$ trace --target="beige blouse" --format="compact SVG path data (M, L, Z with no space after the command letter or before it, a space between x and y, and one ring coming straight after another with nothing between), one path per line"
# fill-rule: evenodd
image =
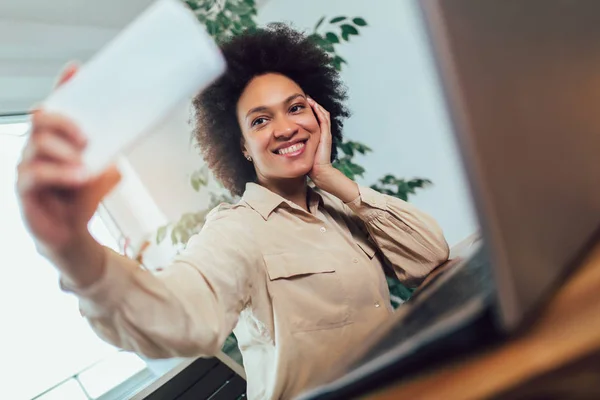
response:
M154 358L184 356L215 355L233 328L243 355L250 399L287 399L299 394L332 367L347 350L359 345L371 330L389 317L392 311L383 268L385 263L407 285L417 285L430 271L448 258L448 247L440 229L433 219L401 200L383 195L368 188L360 188L360 197L346 205L330 194L310 189L309 212L256 184L248 184L242 200L237 205L223 205L211 212L201 232L190 240L185 251L161 272L151 273L143 270L133 261L109 250L105 272L101 280L86 289L63 288L78 295L82 312L99 336L116 346Z

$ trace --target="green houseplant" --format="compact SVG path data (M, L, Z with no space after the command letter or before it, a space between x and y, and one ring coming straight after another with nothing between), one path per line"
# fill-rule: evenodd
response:
M257 28L256 20L257 8L254 0L184 0L196 15L199 21L205 24L208 32L218 43L232 36ZM156 235L156 242L160 243L169 235L172 245L182 248L193 234L199 232L209 211L221 202L232 203L238 201L221 187L215 190L207 190L211 177L205 165L199 169L191 173L190 184L195 191L208 191L210 200L208 208L183 214L179 220L159 228ZM309 36L317 44L330 55L330 63L340 72L348 62L337 53L339 46L351 41L354 36L360 35L360 30L368 25L363 17L338 16L329 19L325 15L318 20ZM365 155L373 151L367 146L359 142L346 139L338 145L339 156L333 165L351 179L362 178L366 169L355 161L356 154ZM391 196L406 200L418 189L431 184L430 180L419 178L407 180L388 174L372 184L371 188ZM412 291L400 283L397 279L388 277L388 283L394 306L397 306L410 297ZM242 362L234 335L230 335L222 350L238 362Z

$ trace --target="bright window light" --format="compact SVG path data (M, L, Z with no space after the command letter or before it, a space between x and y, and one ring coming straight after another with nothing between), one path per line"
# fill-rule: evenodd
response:
M60 386L53 390L37 398L36 400L63 400L67 399L72 400L89 400L85 393L82 389L80 385L74 380L69 380L69 381Z
M2 318L2 328L0 332L2 355L0 363L0 399L27 400L37 397L41 400L59 399L64 400L94 399L135 374L145 367L143 361L133 354L121 352L99 339L93 332L85 319L80 316L77 299L60 291L58 283L59 276L54 267L36 252L33 242L22 221L14 189L16 174L15 168L26 140L27 122L3 123L0 118L0 254L2 258L0 262L0 314ZM98 241L118 251L118 243L102 219L94 216L89 228ZM81 373L81 385L76 381L68 378ZM89 384L88 396L81 389ZM65 382L51 391L46 392L61 382ZM102 360L117 360L112 362L108 361L97 363Z

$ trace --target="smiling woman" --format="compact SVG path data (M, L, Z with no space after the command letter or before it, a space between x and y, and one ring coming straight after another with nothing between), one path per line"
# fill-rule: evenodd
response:
M193 103L197 112L195 135L200 149L209 167L219 181L235 195L242 195L247 182L257 182L257 171L245 156L256 156L240 151L242 138L249 145L254 142L247 133L253 132L252 137L259 137L265 126L275 124L281 141L286 141L286 120L284 114L295 120L301 119L304 139L319 129L317 118L307 100L308 95L331 113L332 161L337 155L337 143L342 141L343 122L350 115L344 103L346 99L346 89L340 80L338 73L330 63L328 55L309 38L285 25L275 24L266 29L262 29L236 37L221 47L228 64L228 72L212 86L197 96ZM269 164L260 164L267 168ZM282 144L278 143L271 150Z
M271 181L301 177L302 180L312 169L320 137L319 123L301 88L292 80L282 75L270 73L255 78L249 83L238 101L237 110L238 121L242 132L242 147L244 155L252 158L257 176L257 181L268 187L278 183Z
M233 330L244 358L249 399L286 399L295 397L335 366L346 351L359 345L393 313L385 273L393 274L407 285L417 286L432 270L448 259L448 247L440 228L432 218L403 201L358 185L333 166L343 121L347 116L343 86L326 53L307 37L282 25L245 33L222 45L229 71L195 100L196 136L210 168L230 191L243 196L237 204L219 206L208 215L203 229L189 241L188 246L163 269L154 273L144 269L135 261L101 245L88 229L88 219L116 180L111 171L98 177L65 179L62 173L81 167L82 135L71 123L42 110L35 115L26 157L21 163L17 185L24 218L43 251L61 273L62 288L80 297L80 309L98 335L114 345L153 358L214 356ZM48 135L72 149L69 155L60 154L41 139ZM39 163L49 163L56 173L49 176L39 169Z

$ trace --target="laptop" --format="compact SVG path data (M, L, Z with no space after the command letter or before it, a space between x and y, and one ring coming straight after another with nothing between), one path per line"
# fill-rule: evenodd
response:
M457 264L398 310L389 322L375 331L364 348L349 352L347 360L318 386L301 395L299 399L343 399L362 395L383 383L405 378L510 336L534 321L539 308L566 277L597 238L600 225L600 0L421 0L418 4L428 32L430 48L445 95L446 105L461 152L482 230L483 240L463 254Z

